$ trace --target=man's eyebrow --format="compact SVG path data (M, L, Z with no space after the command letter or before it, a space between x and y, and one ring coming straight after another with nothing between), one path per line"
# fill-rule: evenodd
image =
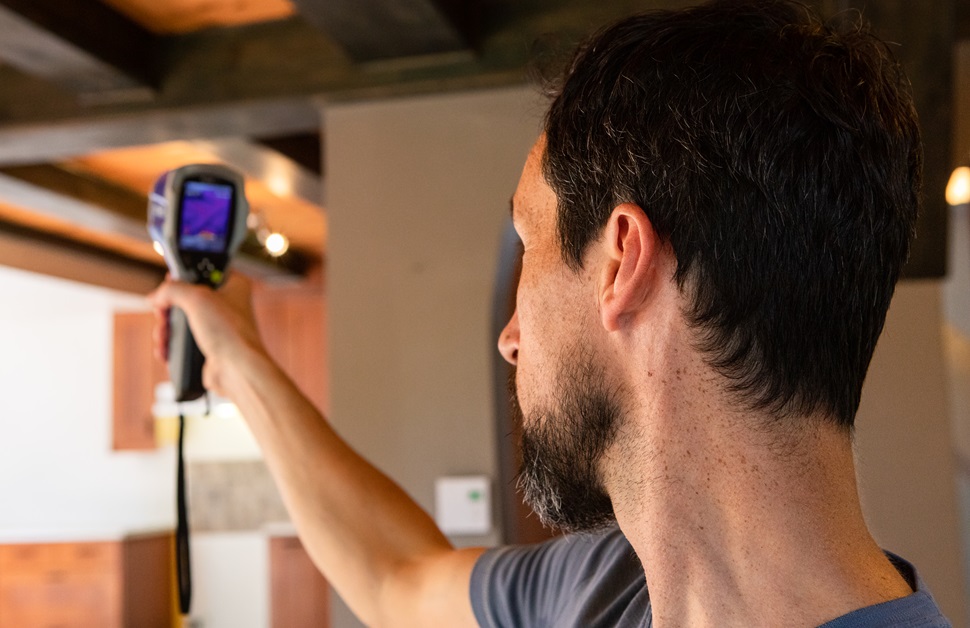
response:
M509 201L509 213L510 217L514 223L515 213L514 197L512 197Z

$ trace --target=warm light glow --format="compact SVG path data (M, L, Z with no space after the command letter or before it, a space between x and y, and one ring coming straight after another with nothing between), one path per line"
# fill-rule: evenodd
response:
M952 206L960 205L970 203L970 167L958 167L952 173L946 189L946 199L948 204Z
M268 235L265 241L265 248L272 256L277 257L281 256L288 250L289 242L285 236L275 232Z
M153 248L158 255L164 257L164 251L161 244L156 240L153 240Z
M289 197L292 193L292 185L290 179L286 175L279 173L271 174L266 181L267 186L273 194L279 197Z

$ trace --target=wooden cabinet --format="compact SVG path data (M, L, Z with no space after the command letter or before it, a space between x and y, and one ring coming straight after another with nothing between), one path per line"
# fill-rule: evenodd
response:
M155 385L169 379L165 365L153 356L152 332L154 321L153 313L147 312L127 312L114 314L113 358L113 420L112 443L114 450L148 450L156 447L155 428L152 412Z
M326 628L330 625L329 608L329 585L310 559L298 537L282 536L269 538L270 560L270 574L271 628Z
M300 284L296 286L263 287L254 291L254 311L265 347L270 354L319 410L327 411L329 398L328 385L326 334L326 309L322 286Z
M147 628L171 628L173 621L173 575L171 534L163 534L116 541L63 543L0 544L0 628L103 628L136 626Z

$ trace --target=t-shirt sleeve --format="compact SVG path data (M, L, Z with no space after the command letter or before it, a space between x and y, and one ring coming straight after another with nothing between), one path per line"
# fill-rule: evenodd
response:
M615 625L615 619L637 591L643 588L643 571L631 548L619 531L615 529L602 534L567 536L531 546L504 547L487 551L477 562L472 573L470 588L471 603L477 620L483 628L499 628L580 625Z
M516 626L535 626L547 624L551 618L551 608L555 602L556 593L560 590L563 573L561 555L555 542L548 542L535 546L505 547L491 550L483 555L476 563L471 577L471 601L478 623L484 628Z

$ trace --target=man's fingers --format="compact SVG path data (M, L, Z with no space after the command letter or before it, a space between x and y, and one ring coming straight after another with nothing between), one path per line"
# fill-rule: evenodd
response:
M170 331L169 315L172 307L178 307L185 309L184 304L191 301L190 292L198 287L176 282L168 276L165 281L148 297L153 309L155 321L153 329L153 337L154 353L156 358L167 362L168 358Z
M172 307L176 307L184 312L200 349L210 358L224 355L224 351L239 347L240 343L251 346L258 346L261 342L253 319L250 280L234 272L220 289L215 292L207 286L188 284L168 278L148 297L155 314L153 337L155 355L161 359L167 359L170 334L168 317Z
M174 306L179 307L184 310L190 309L194 292L201 290L208 290L208 288L180 282L174 280L170 278L167 278L149 297L149 299L155 309L167 310Z
M169 310L156 307L153 307L154 321L152 337L154 354L156 358L164 362L168 362L168 349L170 333L169 320Z

